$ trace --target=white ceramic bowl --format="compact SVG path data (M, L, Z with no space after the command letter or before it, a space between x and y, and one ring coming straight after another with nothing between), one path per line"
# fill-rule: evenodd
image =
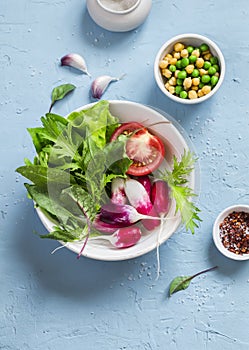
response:
M221 212L216 219L213 226L213 239L215 244L217 248L222 254L231 259L236 260L248 260L249 258L249 254L239 255L236 254L230 251L227 248L226 249L222 243L219 231L219 226L222 221L231 213L235 211L236 212L245 211L243 212L249 213L249 205L235 205L228 207Z
M154 64L154 76L157 84L163 93L173 101L185 104L196 104L205 101L211 97L217 92L221 85L224 79L225 73L225 61L222 53L218 46L211 40L203 35L195 34L184 34L178 35L172 38L162 45L156 56ZM202 97L190 100L191 99L184 99L170 93L165 87L165 80L161 73L159 66L159 63L167 53L172 53L173 49L175 43L180 42L186 45L197 47L204 43L208 45L213 56L215 56L218 58L220 69L220 74L218 82L212 90L206 95Z
M164 123L152 126L150 129L156 134L158 134L165 144L166 152L165 162L161 166L169 168L174 154L179 160L186 149L193 151L191 142L185 134L184 130L175 122L173 118L167 115L167 120L164 112L160 112L151 108L138 103L127 101L110 101L110 111L113 115L118 117L121 122L127 122L136 121L148 125L158 122L163 122L170 119L170 123ZM112 261L117 260L123 260L137 257L149 252L157 247L158 228L156 230L144 233L140 241L132 247L124 249L118 249L111 247L109 243L107 245L98 239L98 241L89 239L83 252L84 256L100 260ZM164 242L175 232L181 223L179 215L174 218L175 208L174 202L171 204L168 216L170 219L166 223L163 231L160 237L159 244ZM38 208L38 214L42 222L49 232L53 229L54 223ZM196 193L196 185L198 182L198 171L193 171L189 179L189 185ZM83 242L74 242L66 244L66 247L78 254L80 252ZM77 109L79 110L86 109L94 104L90 104Z

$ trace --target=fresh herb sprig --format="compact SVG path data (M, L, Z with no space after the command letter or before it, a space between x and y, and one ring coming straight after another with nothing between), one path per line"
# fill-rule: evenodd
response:
M188 182L188 177L193 170L194 169L194 165L197 159L194 156L192 152L185 150L179 162L175 155L173 158L173 167L172 171L166 170L162 171L158 171L159 175L159 178L167 182L171 190L171 197L175 199L176 205L176 213L178 210L180 211L182 220L185 225L186 229L191 231L193 235L196 227L198 227L197 221L201 221L199 215L200 209L193 203L192 198L196 196L196 195L191 188L187 186Z

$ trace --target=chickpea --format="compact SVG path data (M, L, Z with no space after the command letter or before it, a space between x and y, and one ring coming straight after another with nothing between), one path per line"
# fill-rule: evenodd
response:
M184 45L181 43L176 43L174 46L174 51L179 52L183 50L184 49Z
M165 84L165 88L168 90L169 90L170 84L168 82Z
M211 90L211 86L207 85L204 85L202 89L202 91L204 94L204 95L208 94Z
M197 91L199 88L198 86L193 86L192 84L191 90Z
M178 76L178 72L179 74L180 70L176 70L174 74L174 75L177 79Z
M192 86L192 80L190 76L189 78L185 78L183 84L183 85L186 91L187 90Z
M197 93L198 97L200 97L204 96L204 94L201 88L200 91L199 89Z
M171 77L168 82L171 86L175 86L176 84L176 78L175 77Z
M188 93L189 100L190 99L196 99L198 97L196 91L192 90L191 89Z
M175 58L171 58L170 57L169 62L171 65L175 65L177 61L177 59Z
M194 70L194 65L191 64L187 66L186 65L185 69L188 74L192 74L192 73Z
M168 53L168 55L167 53L165 57L168 58L172 58L173 56L172 55Z
M170 86L168 90L171 94L174 94L175 92L175 87L174 86Z
M194 49L196 50L193 50L191 54L192 56L196 56L198 59L200 56L200 51L198 49Z
M180 59L181 55L180 56L180 52L174 52L173 55L173 57L177 59L177 60Z
M189 55L188 51L186 50L188 49L183 49L181 52L181 57L184 58L188 57Z
M202 76L208 74L208 70L207 72L206 70L201 68L199 71L201 77Z
M198 68L202 68L204 65L204 59L202 58L197 58L196 63L196 67Z
M204 54L204 56L203 56L205 60L209 61L212 56L212 55L209 51L209 53Z
M168 69L164 69L162 72L162 73L166 78L170 78L172 76L172 72Z
M169 63L168 60L161 60L159 63L159 67L162 69L168 68L167 67Z
M196 77L197 78L193 78L192 81L192 85L197 86L200 84L200 78Z

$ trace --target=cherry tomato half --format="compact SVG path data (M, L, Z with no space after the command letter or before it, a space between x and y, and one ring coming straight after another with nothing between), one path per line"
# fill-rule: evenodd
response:
M130 136L127 141L126 146L126 151L127 155L133 162L126 173L128 174L136 176L141 176L146 175L151 173L159 167L164 158L165 150L164 145L160 138L155 135L151 134L142 124L135 122L131 122L129 123L125 123L118 127L114 132L111 138L111 141L115 140L122 134Z

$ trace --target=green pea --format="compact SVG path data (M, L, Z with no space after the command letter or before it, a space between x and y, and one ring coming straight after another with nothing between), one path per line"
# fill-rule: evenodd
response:
M211 67L211 63L207 61L205 61L203 67L206 71L207 70Z
M218 63L218 58L214 56L213 55L210 59L211 64L214 65Z
M200 90L201 88L202 90L202 88L204 85L205 84L201 82L198 86Z
M204 52L209 50L209 46L208 45L203 43L204 44L200 45L199 49L203 52Z
M217 70L215 71L219 72L220 68L218 64L214 64L213 67Z
M176 66L171 64L169 67L169 69L171 72L175 72L176 70Z
M182 58L181 63L181 64L183 68L187 66L189 64L189 60L186 56L185 58Z
M189 46L186 48L189 54L191 54L194 49L194 47L193 46Z
M211 79L211 85L212 87L216 85L219 79L217 76L212 76Z
M177 78L176 83L178 85L183 85L183 79Z
M183 87L178 85L175 87L175 92L178 96L183 90Z
M190 55L192 56L189 56L189 61L191 64L196 62L197 58L198 57L194 55Z
M184 71L180 71L178 74L178 78L181 79L185 79L187 77L187 73L184 69Z
M205 74L201 77L201 82L205 84L209 83L210 79L211 79L209 75Z
M182 67L181 59L180 61L179 59L176 63L176 67L177 69L181 69Z
M214 75L216 72L216 68L212 66L208 69L208 74L210 75Z
M186 91L184 90L180 92L180 98L186 99L188 95Z
M198 69L195 68L192 73L191 76L191 77L195 78L199 76L199 74L200 74Z

